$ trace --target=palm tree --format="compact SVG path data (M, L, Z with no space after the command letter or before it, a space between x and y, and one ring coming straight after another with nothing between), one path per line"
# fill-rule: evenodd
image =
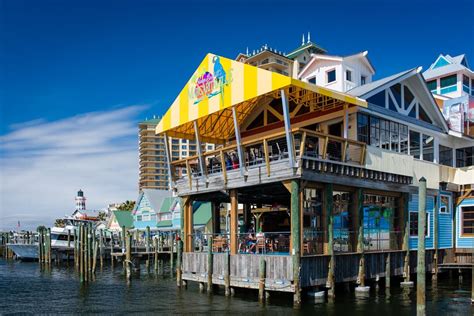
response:
M117 208L118 210L122 210L131 211L134 209L135 205L135 201L131 201L127 200L119 206Z

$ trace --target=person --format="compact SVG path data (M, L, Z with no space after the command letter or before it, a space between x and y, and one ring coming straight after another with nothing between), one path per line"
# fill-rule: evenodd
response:
M228 170L232 169L232 160L230 156L228 155L230 154L225 153L225 160L226 170Z
M236 154L234 152L232 155L232 165L233 169L238 169L239 167L239 161Z

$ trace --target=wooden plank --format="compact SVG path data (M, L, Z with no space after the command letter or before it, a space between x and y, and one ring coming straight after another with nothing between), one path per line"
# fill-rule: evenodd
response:
M270 165L268 149L268 143L266 139L263 139L263 143L264 151L265 161L267 173L268 178L269 177L271 176L270 169Z

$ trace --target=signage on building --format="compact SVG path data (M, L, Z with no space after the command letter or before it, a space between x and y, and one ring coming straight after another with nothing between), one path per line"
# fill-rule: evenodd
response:
M224 87L229 85L232 81L231 74L232 69L224 69L219 56L213 56L212 61L213 66L212 72L206 67L199 69L191 79L188 92L190 98L194 104L197 104L206 98L209 99L220 94L223 98Z

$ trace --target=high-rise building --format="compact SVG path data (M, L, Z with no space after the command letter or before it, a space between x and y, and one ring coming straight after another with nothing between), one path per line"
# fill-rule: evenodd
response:
M155 135L155 129L160 120L157 116L152 119L146 120L139 123L139 192L143 189L149 189L168 190L169 186L164 137ZM197 151L196 144L194 140L179 139L170 137L168 142L170 147L171 160L174 161L196 155ZM214 150L215 145L202 143L203 152L207 151ZM180 170L180 172L185 173L185 170Z

